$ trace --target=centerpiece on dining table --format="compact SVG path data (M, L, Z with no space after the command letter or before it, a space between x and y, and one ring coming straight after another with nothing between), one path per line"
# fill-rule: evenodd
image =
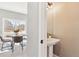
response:
M21 30L19 29L14 29L15 34L18 35L18 32Z

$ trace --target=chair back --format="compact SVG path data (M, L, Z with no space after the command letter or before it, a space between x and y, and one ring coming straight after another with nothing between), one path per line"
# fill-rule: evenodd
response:
M23 36L15 36L13 37L14 43L19 43L23 41Z
M0 38L2 42L3 40L2 36L1 35Z

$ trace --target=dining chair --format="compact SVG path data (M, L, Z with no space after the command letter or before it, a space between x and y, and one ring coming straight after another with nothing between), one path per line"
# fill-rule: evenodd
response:
M11 43L10 47L11 47L13 53L13 45L12 40L8 39L3 39L1 35L0 37L1 41L2 41L2 45L1 49L3 52L3 48L5 47L3 47L5 43L11 42L9 43Z
M23 36L14 36L13 39L14 43L13 46L13 50L14 48L15 43L20 43L20 44L22 48L22 52L23 50Z

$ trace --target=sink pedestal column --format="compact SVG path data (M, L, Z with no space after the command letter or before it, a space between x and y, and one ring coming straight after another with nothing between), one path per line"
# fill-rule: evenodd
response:
M47 43L47 56L49 57L53 57L54 56L53 53L53 45L56 45L60 40L61 39L52 38L48 38Z
M49 57L53 57L53 45L47 47L48 51L48 55Z

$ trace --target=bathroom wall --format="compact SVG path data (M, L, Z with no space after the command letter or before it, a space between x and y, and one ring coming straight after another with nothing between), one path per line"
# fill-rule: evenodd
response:
M51 15L54 15L50 12L52 12L52 9L47 8L47 19L48 17L47 22L47 32L52 34L53 32L53 23L52 25L53 21L52 18L53 20L53 16Z
M55 17L52 19L54 21L53 26L54 24L53 29L53 35L54 33L55 37L60 38L60 42L55 46L55 52L53 52L60 56L67 57L73 57L71 56L75 57L78 56L79 58L79 3L56 3L54 4L56 8L57 6L58 8L54 10L56 10L54 14L53 12L53 15L51 15Z

